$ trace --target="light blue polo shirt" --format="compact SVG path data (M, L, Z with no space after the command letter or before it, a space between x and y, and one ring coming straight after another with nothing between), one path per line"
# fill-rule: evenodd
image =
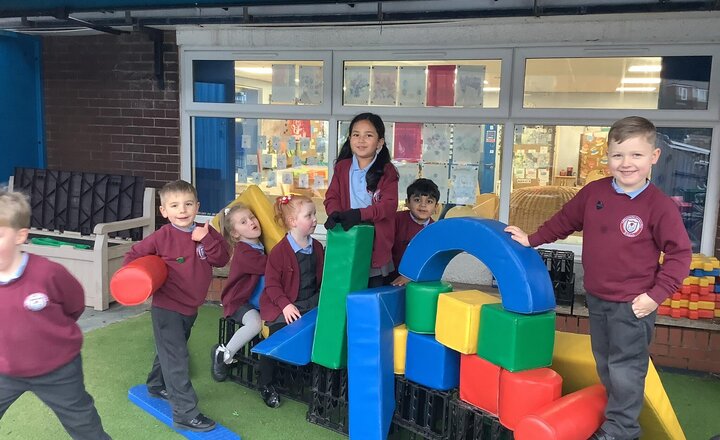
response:
M304 254L311 255L313 251L313 243L311 237L308 238L308 245L305 247L301 247L296 241L290 233L287 234L288 241L294 253L300 252Z
M367 190L366 174L369 169L374 163L378 155L376 155L372 162L362 169L360 167L355 155L353 155L352 164L349 170L350 198L350 205L352 209L369 207L372 203L372 195Z
M13 281L19 278L23 274L26 267L29 259L29 255L22 251L21 257L21 261L19 266L16 272L7 279L0 279L0 285L8 284Z
M634 191L628 192L624 191L623 189L618 186L614 178L612 180L612 186L615 191L620 194L625 194L631 198L632 200L636 197L641 193L649 186L650 182L650 181L646 179L646 182L644 186Z

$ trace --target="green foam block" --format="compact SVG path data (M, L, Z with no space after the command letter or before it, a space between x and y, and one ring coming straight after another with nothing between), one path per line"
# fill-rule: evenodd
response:
M519 314L504 310L501 304L484 304L481 309L481 317L478 338L478 344L477 355L482 358L494 364L513 372L551 366L555 335L555 312L553 311L530 315Z
M434 281L430 282L411 282L406 285L406 323L408 330L416 333L427 334L434 334L436 321L438 299L440 294L452 291L452 284L442 281Z
M374 227L369 225L358 225L345 232L339 225L328 231L322 284L320 294L317 319L312 352L312 362L333 369L344 368L347 362L346 311L346 299L349 292L366 289L368 281L374 233Z

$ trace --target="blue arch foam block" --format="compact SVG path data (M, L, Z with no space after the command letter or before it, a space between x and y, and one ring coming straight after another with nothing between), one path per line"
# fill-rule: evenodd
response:
M276 332L269 337L253 347L252 352L279 360L289 364L298 366L307 365L311 360L312 347L317 317L317 308L314 308L303 315L297 320Z
M261 275L257 284L254 290L251 295L249 302L257 311L260 308L259 303L260 296L264 288L265 283L265 279L264 275Z
M213 431L203 432L195 432L186 430L182 430L173 428L172 410L168 402L160 398L153 397L148 394L146 384L133 386L128 392L129 400L145 411L156 418L163 423L172 428L178 433L189 439L206 440L241 440L241 437L218 423Z
M351 439L376 440L387 439L395 407L393 362L394 348L393 327L403 323L405 316L405 287L383 286L350 293L347 297L347 318L349 394L351 398L349 405L349 435Z
M419 282L440 280L447 265L458 253L465 251L482 261L491 271L497 280L503 306L506 310L523 314L541 313L555 309L555 300L552 285L547 268L538 253L533 248L527 248L512 240L504 230L507 225L496 220L458 217L439 221L427 226L415 236L409 244L400 264L399 271L402 275Z

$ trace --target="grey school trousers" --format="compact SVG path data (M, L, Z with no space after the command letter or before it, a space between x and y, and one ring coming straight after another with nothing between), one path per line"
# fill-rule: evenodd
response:
M605 412L606 420L601 429L620 440L639 438L641 431L638 418L643 405L645 380L649 361L649 346L653 335L656 311L641 319L636 317L629 302L623 303L605 301L589 294L586 296L589 312L589 319L592 350L596 362L598 375L607 392L608 400Z
M196 417L200 412L197 407L198 399L190 379L189 362L189 353L187 345L197 314L186 316L174 311L156 307L151 307L151 313L156 349L156 355L146 383L150 391L168 390L169 402L172 408L174 421L188 421Z
M110 440L111 438L104 430L92 398L85 389L81 356L79 355L67 364L47 374L28 378L22 378L0 375L0 420L8 408L26 391L32 392L43 402L52 409L71 438L75 440Z

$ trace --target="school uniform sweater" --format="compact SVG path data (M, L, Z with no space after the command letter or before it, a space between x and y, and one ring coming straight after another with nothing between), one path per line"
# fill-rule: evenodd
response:
M606 301L629 302L642 293L647 293L658 305L674 292L688 274L691 257L692 247L676 204L652 183L632 200L628 195L615 192L611 177L592 182L584 187L551 218L528 238L532 247L564 238L576 231L583 231L583 262L585 291ZM663 265L659 264L660 251L664 252Z
M379 182L376 190L372 196L372 204L365 208L360 208L361 220L373 223L375 231L372 254L371 267L380 268L392 260L392 249L395 231L395 221L394 214L397 210L398 200L398 173L393 164L389 163L384 167L384 173ZM352 164L352 158L337 161L334 169L334 173L325 196L324 204L328 215L337 212L351 210L350 199L349 171Z
M399 269L400 262L410 242L416 234L423 230L426 225L419 224L415 221L413 219L409 210L395 212L395 236L392 251L392 256L396 271ZM428 225L433 223L433 219L429 219Z
M265 272L265 287L260 299L260 314L262 319L267 322L274 321L288 304L294 304L298 297L300 286L300 270L296 256L286 236L273 248L268 257ZM316 259L316 277L317 287L321 285L324 260L324 251L319 241L312 239L313 247L313 255Z
M156 255L162 258L168 267L168 275L164 284L153 294L152 301L153 306L177 312L186 316L191 316L197 313L198 307L204 303L212 277L212 266L219 267L225 266L229 260L227 244L221 235L211 227L208 234L199 242L192 241L191 232L187 232L177 228L170 224L166 224L149 236L134 245L125 256L124 265L145 255Z
M226 283L221 293L221 301L224 310L223 313L226 318L233 315L238 309L249 301L254 290L261 277L264 273L267 261L267 257L261 250L254 248L247 243L241 241L236 244L234 250Z
M30 254L24 271L20 277L5 284L0 284L0 374L15 377L34 377L49 373L69 363L80 353L83 339L82 333L76 322L84 310L85 305L84 292L79 282L62 266L43 257Z

